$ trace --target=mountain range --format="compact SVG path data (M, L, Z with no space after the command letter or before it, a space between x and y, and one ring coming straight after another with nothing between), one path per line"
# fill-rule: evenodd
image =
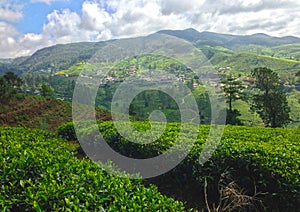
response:
M260 45L264 46L269 47L287 44L291 44L300 43L300 38L295 37L291 36L281 37L274 37L261 33L250 35L235 35L223 34L211 32L203 31L205 32L199 32L194 29L190 28L185 30L163 30L156 33L166 34L178 37L196 44L196 46L210 45L211 46L222 46L227 48L232 49L236 47L248 45L252 44L256 45Z
M259 66L269 66L274 69L280 71L288 71L295 72L300 69L300 38L291 36L281 37L273 37L262 33L251 35L236 35L222 34L211 32L199 32L192 28L183 30L163 30L154 34L165 34L174 36L185 40L191 43L202 51L210 61L216 68L230 66L233 70L240 71L244 71ZM0 59L0 74L8 71L12 71L20 75L25 72L30 71L36 72L48 70L55 72L66 69L81 62L87 61L101 48L108 43L114 40L109 41L72 43L68 44L60 44L41 49L30 56L11 59Z

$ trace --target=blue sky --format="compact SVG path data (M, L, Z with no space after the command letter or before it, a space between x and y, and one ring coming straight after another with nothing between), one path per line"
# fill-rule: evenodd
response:
M19 22L14 24L19 30L22 33L41 33L43 29L43 24L45 24L47 19L47 15L51 13L52 11L57 10L62 10L66 8L68 8L73 11L75 11L79 14L81 14L81 10L82 4L85 0L69 1L61 1L53 2L49 4L42 2L31 3L29 2L31 1L28 0L24 1L23 16L24 18Z
M291 35L300 37L300 2L293 0L220 0L216 1L208 0L191 0L187 1L181 0L24 0L0 0L0 58L15 57L29 55L41 48L61 43L66 43L86 41L100 41L118 38L142 36L164 29L183 29L192 27L199 31L209 31L232 34L245 34L264 33L275 36L286 36Z

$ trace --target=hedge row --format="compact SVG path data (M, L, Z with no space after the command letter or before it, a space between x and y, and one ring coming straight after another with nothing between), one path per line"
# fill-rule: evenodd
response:
M131 180L112 176L91 161L77 159L70 150L70 146L55 136L44 131L21 128L6 128L0 127L0 174L1 178L0 185L0 208L4 211L110 211L184 211L184 204L162 195L158 192L156 187L152 186L146 188L137 180Z
M272 129L260 127L245 127L227 126L222 137L221 144L215 152L210 160L203 165L199 165L199 157L210 130L209 126L204 125L200 127L200 132L197 140L192 150L188 156L181 164L171 171L173 177L178 177L177 183L184 180L184 176L192 176L203 187L206 178L210 186L215 189L216 194L218 191L218 183L223 173L228 173L248 194L263 193L260 198L264 200L264 205L267 209L280 210L296 210L300 203L300 160L299 156L300 152L300 129ZM99 122L99 128L102 135L110 146L124 155L136 158L147 158L155 156L164 152L173 145L180 132L180 123L169 123L163 134L157 141L147 145L133 143L123 138L117 131L112 122ZM59 135L65 135L60 130L70 133L69 137L75 138L73 124L70 123L59 129ZM93 135L95 130L95 126L87 124L87 121L80 130L84 134L89 135ZM134 122L133 124L139 131L144 132L149 129L149 123L145 122ZM190 131L183 132L184 141L179 145L186 145L191 142ZM135 136L132 131L127 133Z

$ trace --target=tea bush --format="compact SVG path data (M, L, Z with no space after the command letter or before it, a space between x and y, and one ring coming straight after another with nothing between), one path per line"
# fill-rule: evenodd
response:
M191 175L199 184L204 185L204 180L207 179L212 191L218 194L218 183L221 177L222 173L228 173L248 194L263 193L260 197L267 209L280 210L296 210L300 203L300 156L300 129L274 129L259 127L248 127L226 126L220 145L213 155L211 159L202 166L199 163L199 157L209 133L210 127L206 125L201 125L199 132L199 136L187 158L171 171L173 177L178 178L177 182L183 181L183 176ZM180 132L180 123L168 123L164 132L157 141L147 145L141 144L133 143L123 138L117 131L112 122L99 122L99 127L86 127L82 129L82 134L93 135L94 131L99 129L102 135L110 146L120 153L124 155L136 158L147 158L156 156L164 152L174 144ZM140 131L147 131L149 127L148 123L140 122L131 123ZM179 145L186 145L192 141L188 130L183 133L184 140ZM133 135L132 131L127 134Z
M4 211L110 211L185 211L184 204L162 195L158 192L156 187L152 186L146 188L141 183L141 181L124 178L115 177L109 174L94 163L86 159L77 159L70 149L69 145L48 132L44 131L21 128L0 127L0 174L1 178L0 185L0 208Z

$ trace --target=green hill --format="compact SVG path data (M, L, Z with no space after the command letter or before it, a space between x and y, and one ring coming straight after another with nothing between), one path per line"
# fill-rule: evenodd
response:
M185 30L167 30L161 31L156 34L140 38L146 41L150 37L159 34L166 34L176 36L192 43L204 53L216 70L220 68L224 68L229 67L234 73L243 77L247 77L252 70L257 67L267 67L279 73L289 92L293 90L296 84L296 77L293 75L300 70L299 52L300 48L300 39L293 37L285 37L281 38L273 37L263 34L258 34L246 36L230 35L208 32L199 32L193 29L187 29ZM39 50L31 56L6 60L0 60L0 72L11 70L28 78L26 84L32 87L30 90L34 91L39 85L30 81L34 81L34 77L27 77L35 74L43 76L41 81L48 83L54 88L56 96L69 100L72 98L72 88L74 88L76 77L84 69L98 70L97 64L91 64L88 62L93 55L102 48L107 45L121 45L123 49L128 47L126 39L120 39L103 42L93 43L76 43L52 46ZM187 68L169 59L137 55L122 61L118 64L112 65L114 79L108 82L109 86L103 85L100 89L97 103L101 103L105 108L109 108L113 89L115 82L122 82L129 75L147 69L166 69L178 76L184 78L190 70ZM297 117L299 102L297 91L295 91L296 95L291 95L292 111L293 117ZM247 116L245 119L247 123L254 118L246 112ZM248 109L243 108L246 104L241 104L241 111L248 111ZM35 76L36 80L41 77ZM180 45L177 50L180 51ZM187 83L192 84L195 82Z
M286 45L278 46L272 48L273 52L274 52L274 56L286 58L295 60L300 61L300 44L290 44Z
M279 74L283 74L287 72L294 73L296 73L299 69L300 71L300 62L298 61L280 58L273 57L264 55L259 55L251 53L237 53L226 57L221 61L214 60L214 66L223 67L230 67L236 72L249 73L253 70L258 67L267 67L279 73Z
M234 51L239 52L246 52L261 55L265 55L280 58L292 60L300 61L300 44L289 44L285 45L282 45L273 47L269 47L257 45L250 45L240 46L236 48L233 49Z
M199 32L193 29L188 29L184 30L165 30L157 32L157 34L165 34L174 36L185 40L202 49L209 59L213 51L223 51L226 47L226 53L240 49L248 50L253 53L264 54L272 56L294 59L299 59L295 50L300 43L300 39L295 37L274 37L263 34L245 35L247 36L221 34L210 32ZM10 70L20 74L30 71L35 72L47 72L56 73L57 71L66 70L70 67L79 63L88 61L96 52L104 46L116 42L126 42L126 39L124 39L101 42L85 42L79 43L61 44L41 49L36 52L32 55L27 57L16 58L12 60L0 60L0 74ZM251 51L254 49L258 50L255 52ZM212 49L207 48L208 46L214 48ZM221 46L224 49L220 49Z

